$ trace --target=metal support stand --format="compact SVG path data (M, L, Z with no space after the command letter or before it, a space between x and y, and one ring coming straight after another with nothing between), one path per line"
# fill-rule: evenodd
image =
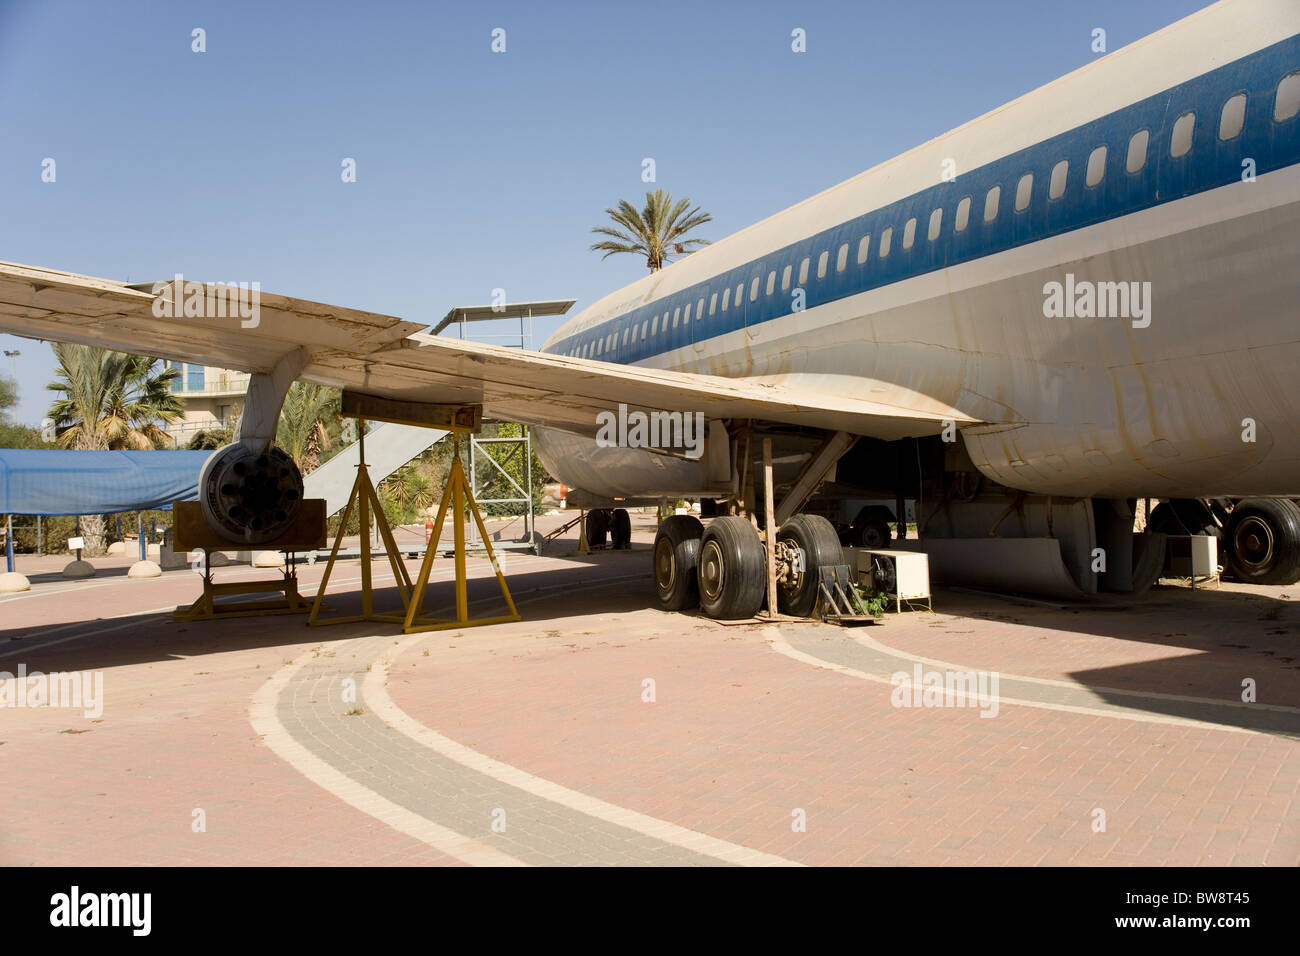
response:
M454 455L451 470L434 523L433 535L425 554L414 588L412 598L408 601L403 626L404 633L412 633L511 622L521 620L507 586L461 463L459 433L453 433ZM466 511L472 516L494 570L503 597L510 613L499 617L470 619L468 615L465 526L467 522ZM441 535L444 520L450 505L453 518L456 611L456 620L438 620L421 616L424 598Z
M313 626L381 620L400 623L406 620L411 601L411 580L399 552L377 494L369 477L365 459L364 436L364 420L358 420L359 440L359 460L357 476L344 511L337 535L307 623ZM359 512L362 614L326 619L320 618L325 592L354 508ZM373 603L373 587L371 565L371 513L383 541L403 604L403 613L375 613Z
M521 506L524 520L524 536L520 541L498 542L499 549L524 549L538 553L537 537L535 533L532 495L531 438L526 426L521 426L522 434L517 437L478 438L470 436L470 453L469 486L471 492L480 493L486 488L487 482L500 477L507 483L506 496L489 498L478 497L479 504L508 504ZM523 456L524 486L519 483L505 468L521 451ZM510 446L503 462L492 455L489 446ZM486 471L486 478L481 488L477 465L481 458L491 466ZM471 527L469 543L476 550L480 543L475 528ZM511 487L518 494L513 496L508 494Z

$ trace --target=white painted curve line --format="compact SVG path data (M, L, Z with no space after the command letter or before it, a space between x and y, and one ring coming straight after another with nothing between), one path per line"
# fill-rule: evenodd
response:
M278 719L276 706L279 695L309 658L304 657L283 667L264 684L253 697L250 708L250 720L255 730L273 752L305 777L354 808L417 840L459 861L476 866L525 866L523 862L479 841L441 826L381 796L328 764L294 740Z
M375 662L363 680L363 694L370 711L399 732L442 756L503 783L580 813L661 841L730 863L747 866L802 866L794 861L732 843L612 804L533 775L521 769L494 759L456 742L421 724L399 708L388 694L386 686L392 661L428 636L418 634L407 637L392 649L388 657Z
M1252 735L1268 733L1236 726L1156 714L1136 713L1021 699L998 695L997 699L999 703L1094 716ZM774 625L766 629L765 638L773 650L795 660L852 677L896 687L889 677L870 673L819 658L796 649L786 642ZM912 656L873 642L868 646L913 662L921 662L956 671L968 671L972 668ZM1181 700L1220 703L1199 698L1173 698ZM1029 680L1016 675L999 674L1013 680ZM1062 686L1087 690L1079 685L1061 682ZM1042 683L1055 683L1043 679Z

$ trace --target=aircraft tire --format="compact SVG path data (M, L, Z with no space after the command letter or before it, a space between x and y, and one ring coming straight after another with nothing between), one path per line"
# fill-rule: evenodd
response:
M631 546L631 523L628 511L622 508L613 510L610 528L611 547L616 550L628 550Z
M587 524L586 529L588 546L593 549L604 548L611 521L610 511L606 509L594 509L588 513L586 520Z
M714 519L704 531L701 541L698 560L698 585L701 609L711 618L729 620L754 617L762 606L765 588L766 556L757 532L747 518L739 516L722 516Z
M704 529L700 520L688 515L672 515L664 521L657 532L654 547L654 570L657 598L662 609L670 611L686 610L699 606L700 601L698 583L698 557Z
M1237 579L1245 583L1286 585L1300 581L1300 507L1288 499L1253 498L1240 501L1233 508L1225 536L1225 563Z
M833 525L821 515L798 514L782 525L777 534L777 539L796 545L803 552L803 571L791 574L785 582L777 583L778 608L782 613L800 617L810 616L816 607L821 568L844 564L843 552Z

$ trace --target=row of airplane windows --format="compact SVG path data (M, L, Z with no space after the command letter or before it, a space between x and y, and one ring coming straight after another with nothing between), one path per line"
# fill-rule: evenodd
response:
M597 357L692 322L692 303L645 319L639 327L632 326L568 350L566 354L582 358ZM1300 113L1300 70L1284 77L1276 89L1273 122L1285 122ZM1247 94L1241 91L1228 98L1220 110L1218 140L1229 141L1236 139L1244 128ZM702 296L693 304L696 321L704 317L707 297L708 317L742 303L745 292L743 280L732 288ZM1195 111L1186 111L1177 118L1171 132L1169 148L1171 158L1181 158L1190 152L1196 120ZM1151 131L1142 128L1129 138L1125 167L1129 174L1139 173L1146 165ZM1085 169L1085 187L1096 188L1105 176L1108 147L1100 144L1090 154ZM1064 196L1069 170L1069 160L1062 159L1053 166L1049 179L1048 199L1055 202ZM1014 207L1017 214L1026 210L1031 202L1034 178L1033 172L1023 174L1017 182ZM983 221L990 224L998 217L1002 187L994 184L984 196ZM954 232L961 233L968 227L972 196L966 196L957 203L954 219ZM936 241L942 229L943 208L934 208L928 220L927 241ZM890 256L894 227L887 227L881 231L876 254L881 260ZM915 243L917 218L912 216L903 227L902 248L909 251ZM857 244L856 261L859 266L868 262L871 235L863 235ZM847 269L850 243L845 242L836 250L836 273ZM816 276L820 280L828 274L830 250L823 250L817 259ZM805 257L799 264L797 285L802 288L808 280L812 257ZM782 292L790 291L794 266L788 263L781 272L780 287ZM777 270L773 268L766 277L764 295L771 296L776 290ZM750 282L749 299L754 303L760 298L761 278L755 275Z

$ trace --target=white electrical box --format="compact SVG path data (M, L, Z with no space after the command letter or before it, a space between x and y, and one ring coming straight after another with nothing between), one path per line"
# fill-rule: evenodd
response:
M859 585L887 593L895 604L896 611L900 611L903 603L922 602L932 610L927 553L885 549L868 549L854 548Z
M1217 581L1218 577L1217 538L1212 535L1194 535L1190 536L1168 536L1167 541L1170 571L1176 577L1189 579L1193 585L1207 581Z

